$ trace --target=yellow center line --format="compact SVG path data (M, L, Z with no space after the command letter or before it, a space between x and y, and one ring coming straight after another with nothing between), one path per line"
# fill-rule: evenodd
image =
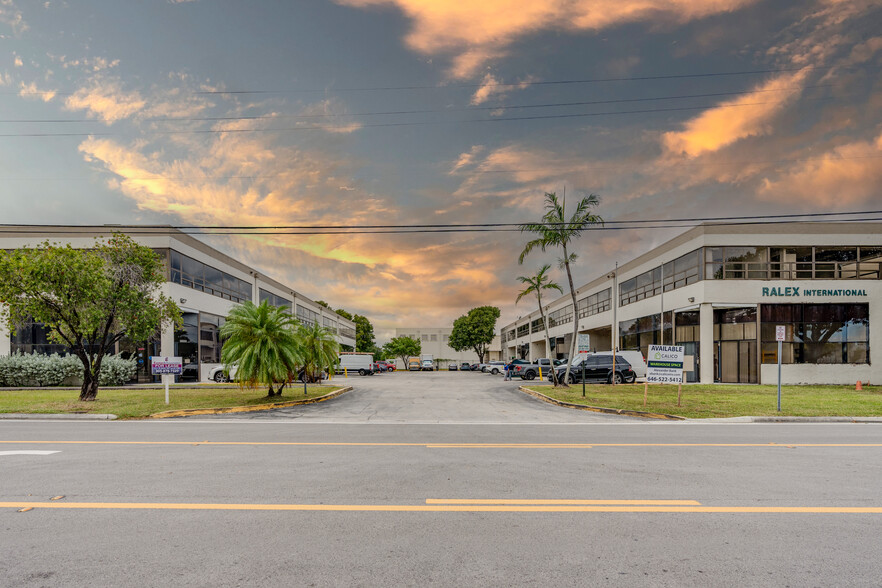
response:
M198 503L81 503L10 501L0 503L0 508L37 509L114 509L139 510L278 511L311 511L408 512L551 512L566 513L589 512L624 513L691 513L724 514L882 514L882 507L825 507L785 506L672 506L629 505L625 506L606 505L435 505L303 504L220 504Z
M610 447L608 448L675 447L697 448L706 447L723 447L746 448L760 447L785 448L805 447L810 448L871 448L882 447L882 443L692 443L592 443L588 444L566 443L435 443L417 442L413 443L391 442L266 442L234 441L103 441L78 440L0 440L0 444L23 444L76 445L80 444L111 445L157 445L168 446L172 445L191 446L201 445L212 446L297 446L394 447L457 448L542 448L557 449Z
M620 506L641 505L668 506L701 506L700 502L693 500L637 500L615 499L610 500L590 499L427 499L425 504L437 504L486 505L616 505Z

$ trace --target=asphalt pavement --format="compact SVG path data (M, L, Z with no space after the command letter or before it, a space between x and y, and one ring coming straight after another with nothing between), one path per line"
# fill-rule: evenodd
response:
M514 391L517 385L479 374L426 374L416 387L405 385L422 374L379 375L357 382L355 393L321 404L301 407L288 418L195 417L154 421L0 421L0 586L833 586L878 586L882 577L879 532L882 516L882 426L874 424L816 423L763 424L650 421L557 408Z

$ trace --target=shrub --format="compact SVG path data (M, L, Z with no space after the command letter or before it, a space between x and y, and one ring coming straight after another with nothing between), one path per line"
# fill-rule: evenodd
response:
M0 387L57 386L71 380L82 381L84 372L82 362L74 355L61 356L57 354L48 355L15 353L8 356L0 356ZM126 360L116 356L107 356L103 359L100 377L100 385L120 385L134 379L137 369L134 359Z

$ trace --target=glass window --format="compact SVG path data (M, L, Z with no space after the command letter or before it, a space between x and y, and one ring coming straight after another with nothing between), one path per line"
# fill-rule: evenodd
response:
M763 363L774 363L778 356L770 351L775 345L775 325L785 325L785 343L791 347L782 356L782 362L801 363L869 363L869 333L868 304L807 304L803 305L763 305L761 332L763 344ZM782 318L791 319L785 322Z

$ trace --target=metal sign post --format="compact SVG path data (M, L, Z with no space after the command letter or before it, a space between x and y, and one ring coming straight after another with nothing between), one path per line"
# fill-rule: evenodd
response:
M777 354L777 371L778 375L777 390L777 411L781 412L781 376L782 354L783 341L785 340L786 333L786 329L784 325L777 325L776 328Z
M151 371L152 375L162 375L165 389L165 404L169 405L169 384L170 376L177 375L181 375L183 370L183 364L182 357L151 357Z
M585 382L585 365L590 348L590 334L578 334L578 343L577 352L582 360L582 397L586 397Z

